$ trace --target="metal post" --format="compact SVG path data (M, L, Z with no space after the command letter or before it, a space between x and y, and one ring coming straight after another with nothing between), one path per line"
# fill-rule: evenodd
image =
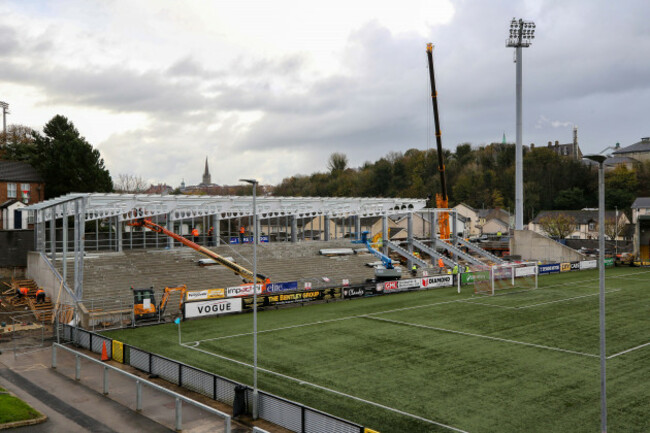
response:
M80 357L79 355L75 355L75 380L79 381L81 377L81 372Z
M136 379L136 411L140 412L141 410L142 412L142 385L140 381Z
M291 218L291 240L292 244L297 242L298 232L297 217L298 216L294 215Z
M523 230L523 158L522 135L522 47L517 45L516 50L516 173L515 186L516 190L515 203L515 230Z
M257 267L257 251L258 227L256 205L256 187L258 183L256 179L239 179L253 185L253 226L254 230L253 237L253 319L253 398L252 417L254 420L258 418L258 376L257 365L258 361L257 350ZM293 215L292 222L292 229L297 226L295 225L296 219ZM292 230L292 239L296 231Z
M68 231L68 223L67 204L63 202L62 207L63 216L62 227L62 243L63 241L62 250L62 277L64 282L67 281L67 267Z
M599 311L600 333L600 366L601 398L601 432L607 433L607 414L606 391L606 352L605 329L605 287L604 264L605 242L604 243L605 207L604 180L604 171L603 160L599 164L599 260L599 292L600 304Z
M409 213L407 216L407 248L409 253L413 254L413 214ZM412 260L408 258L407 263L408 270L411 271L413 264Z
M106 395L109 393L108 371L108 366L104 366L103 371L103 394Z
M52 368L55 369L57 368L57 360L56 347L54 344L52 347Z
M181 431L182 429L182 404L181 400L177 397L175 400L175 427L176 431Z
M330 239L330 220L329 215L326 215L325 214L323 224L324 222L324 239L325 241L329 241Z
M56 205L50 208L50 228L49 232L50 242L50 253L51 255L50 260L53 265L55 264L56 248Z
M387 216L385 213L382 217L382 252L385 256L387 254L388 250L387 241L388 243L388 223Z

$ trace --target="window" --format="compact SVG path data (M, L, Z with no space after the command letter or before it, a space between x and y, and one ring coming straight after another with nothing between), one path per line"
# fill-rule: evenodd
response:
M16 184L14 183L8 183L7 186L7 197L10 198L16 198Z
M596 223L592 221L591 223L590 221L588 227L589 231L595 231Z
M30 198L30 184L26 183L22 183L24 184L21 184L21 196L22 200L24 203L28 203Z

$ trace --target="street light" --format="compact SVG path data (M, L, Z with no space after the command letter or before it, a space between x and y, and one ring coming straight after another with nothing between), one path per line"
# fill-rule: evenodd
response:
M599 275L599 295L600 305L599 309L600 337L600 371L601 393L601 432L607 433L607 414L606 391L606 374L605 331L605 295L604 272L604 253L605 245L604 238L605 206L604 183L604 162L607 156L595 154L597 155L586 155L585 158L598 163L598 179L599 203L598 207L599 241L599 255L598 259Z
M523 230L523 161L522 136L522 47L529 47L534 37L535 25L532 21L517 20L513 18L510 25L510 32L509 37L506 41L506 47L514 47L516 55L515 61L516 63L516 148L515 213L515 230Z
M256 189L258 181L254 179L241 179L239 180L253 185L253 223L254 227L253 232L253 400L252 415L253 419L258 419L258 400L257 371L257 257L256 250L258 234L257 229L256 196Z

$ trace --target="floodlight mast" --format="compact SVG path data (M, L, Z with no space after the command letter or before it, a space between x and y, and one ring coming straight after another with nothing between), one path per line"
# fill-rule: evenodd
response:
M509 37L506 41L506 47L514 47L516 54L516 141L515 202L515 230L523 230L523 161L522 138L522 55L521 47L529 47L534 38L535 28L535 24L531 21L517 20L513 18L510 25L510 32Z
M6 147L7 139L6 118L6 115L9 114L9 106L8 102L0 101L0 107L2 108L3 118L3 123L4 143Z

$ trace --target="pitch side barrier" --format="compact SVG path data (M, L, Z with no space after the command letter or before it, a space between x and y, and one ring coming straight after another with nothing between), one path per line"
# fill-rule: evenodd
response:
M190 391L196 392L214 400L233 406L236 398L244 397L244 406L248 414L252 413L253 388L223 377L138 348L81 328L66 325L62 325L61 339L98 354L103 354L104 349L109 358L160 378ZM259 391L259 417L296 433L329 431L344 433L362 433L366 430L363 426L304 405L263 391Z
M543 275L576 271L594 269L598 268L598 264L597 260L582 260L584 261L561 262L538 265L538 275ZM468 272L462 272L460 281L461 285L473 284L477 281L487 280L490 278L489 271L481 270L482 271ZM614 258L609 258L604 260L605 267L614 267Z

